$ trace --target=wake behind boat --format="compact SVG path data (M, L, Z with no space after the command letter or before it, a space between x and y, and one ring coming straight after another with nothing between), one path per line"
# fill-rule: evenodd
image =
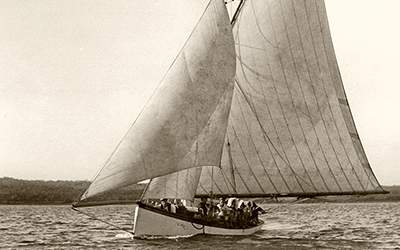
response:
M324 2L320 0L244 0L237 2L237 9L230 20L224 0L211 0L189 38L157 89L120 143L84 194L78 198L78 203L95 196L146 180L150 180L142 194L141 201L162 198L193 201L201 197L236 197L247 201L257 197L311 197L325 195L344 195L385 193L371 169L356 129L340 75L331 38ZM135 215L135 235L182 235L204 233L208 234L245 235L253 233L261 228L262 223L250 227L234 228L163 211L140 201Z

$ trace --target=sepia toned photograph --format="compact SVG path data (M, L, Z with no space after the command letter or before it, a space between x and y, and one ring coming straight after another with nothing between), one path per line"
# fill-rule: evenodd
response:
M0 249L308 249L400 249L400 110L400 40L398 11L400 2L393 0L180 0L129 1L82 0L0 0Z

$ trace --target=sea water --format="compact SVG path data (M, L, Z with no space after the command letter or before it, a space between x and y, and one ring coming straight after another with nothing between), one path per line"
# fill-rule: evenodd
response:
M339 204L326 203L322 204L266 204L260 205L268 212L259 217L266 222L261 231L251 236L221 236L201 235L186 237L153 238L144 240L134 239L132 235L120 229L115 228L93 218L75 212L68 206L44 206L8 205L0 206L0 249L243 249L380 249L400 249L400 203L369 203ZM131 232L134 212L134 206L104 206L106 207L82 208L82 210L116 225Z

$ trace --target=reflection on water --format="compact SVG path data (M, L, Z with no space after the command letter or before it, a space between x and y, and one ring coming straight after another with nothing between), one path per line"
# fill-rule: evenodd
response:
M311 249L319 248L326 249L400 249L400 203L363 203L361 204L295 204L291 205L271 204L261 206L268 212L260 217L267 222L261 231L253 235L240 237L226 236L204 236L157 238L146 240L133 239L131 235L127 233L75 212L68 206L0 206L0 248L21 249L94 249L98 248L117 249ZM105 207L85 208L85 211L95 214L102 219L109 221L127 230L131 230L134 211L134 206L109 206Z

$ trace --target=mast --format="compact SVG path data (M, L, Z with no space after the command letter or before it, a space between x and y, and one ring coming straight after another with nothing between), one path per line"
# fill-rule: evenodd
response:
M232 18L231 22L232 26L235 24L236 20L239 15L241 9L243 5L245 0L240 0L240 2Z

